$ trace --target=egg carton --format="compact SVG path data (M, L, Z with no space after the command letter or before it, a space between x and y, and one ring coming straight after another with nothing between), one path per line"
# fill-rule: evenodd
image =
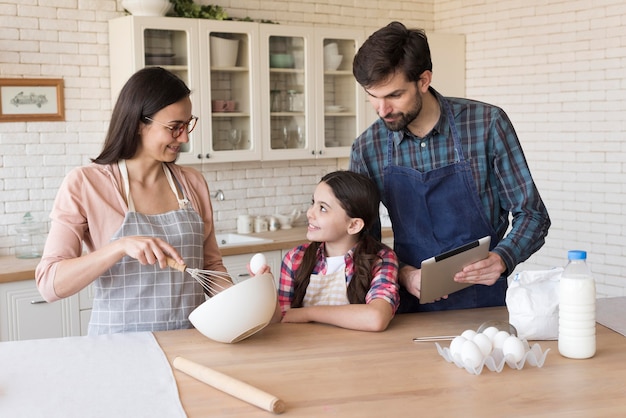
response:
M439 343L435 343L438 352L448 363L453 363L460 368L464 368L469 374L480 375L485 365L490 370L500 373L506 363L511 369L521 370L527 362L531 366L542 367L550 349L542 350L539 344L534 344L531 348L526 339L521 339L525 349L525 353L521 360L517 362L513 361L510 355L504 356L501 349L494 348L490 355L486 356L481 363L477 367L473 367L463 362L459 355L453 356L448 347L441 347Z

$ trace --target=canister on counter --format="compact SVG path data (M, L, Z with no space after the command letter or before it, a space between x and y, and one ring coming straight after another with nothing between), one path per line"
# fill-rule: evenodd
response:
M279 222L277 218L273 216L272 215L269 219L269 230L273 232L278 230L279 228Z
M237 219L237 232L241 234L247 234L252 232L253 228L253 226L252 217L248 215L242 214L244 215L239 215Z
M15 254L17 258L24 259L38 258L42 256L43 249L45 242L45 238L43 232L43 225L34 221L34 219L30 212L27 212L23 217L23 222L15 227L16 234L15 237Z
M268 223L267 219L261 216L257 216L255 219L254 224L254 231L255 233L264 232L268 231Z

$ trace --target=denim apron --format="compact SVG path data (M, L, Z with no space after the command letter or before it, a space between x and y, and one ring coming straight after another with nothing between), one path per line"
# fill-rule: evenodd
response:
M190 313L205 300L202 286L189 275L170 268L161 269L158 265L142 265L133 257L125 256L94 282L95 293L91 318L88 329L88 335L93 335L123 332L158 331L192 327L188 319ZM125 162L123 160L118 163L125 188L128 211L121 226L111 239L113 241L126 236L148 236L160 238L175 247L190 268L203 268L203 258L204 224L199 214L191 208L187 198L179 199L177 189L169 169L162 165L169 184L179 203L179 209L161 214L147 215L135 212L129 186Z
M451 109L445 98L443 103L454 142L456 161L452 164L423 173L413 168L393 165L394 136L391 130L388 134L387 163L383 170L385 195L394 233L394 249L402 262L420 268L422 261L436 255L487 235L491 235L491 249L499 242L498 236L486 218L471 171L470 162L465 159ZM401 286L400 292L400 306L397 313L442 310L504 305L506 289L506 278L501 276L493 286L474 285L449 295L448 299L421 305L418 299Z

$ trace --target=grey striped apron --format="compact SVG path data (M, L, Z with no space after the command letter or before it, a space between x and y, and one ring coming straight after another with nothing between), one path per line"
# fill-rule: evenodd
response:
M125 256L94 282L95 293L88 334L93 335L122 332L157 331L192 327L188 319L188 314L205 300L202 287L189 275L170 268L161 269L158 264L152 265L142 265L133 257ZM146 215L135 212L130 190L125 162L123 160L118 163L125 186L126 196L129 209L121 226L111 239L113 241L126 236L148 236L160 238L175 247L190 268L204 268L203 251L204 228L203 221L199 214L192 209L187 199L178 199L178 193L170 171L164 163L163 168L171 188L179 202L179 209L162 214Z

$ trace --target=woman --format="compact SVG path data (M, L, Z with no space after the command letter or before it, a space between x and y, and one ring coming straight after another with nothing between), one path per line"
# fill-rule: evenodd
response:
M152 67L140 70L131 77L122 89L114 109L102 152L90 165L72 170L62 183L51 213L51 227L42 259L36 270L36 283L43 297L49 302L73 295L94 282L95 296L88 334L92 335L121 332L166 330L192 327L187 319L190 312L205 300L202 287L188 275L167 267L167 256L192 268L225 271L215 237L209 189L199 171L174 164L183 144L187 142L198 119L191 113L190 89L177 76L161 68ZM83 254L83 244L88 251Z
M321 322L352 329L368 331L381 331L386 329L399 304L399 287L397 282L398 264L396 255L390 248L373 238L369 232L378 218L378 192L374 183L363 175L346 171L337 171L325 175L316 187L311 206L307 212L308 225L307 237L311 242L292 249L284 257L281 268L278 299L279 304L273 320L287 322Z

